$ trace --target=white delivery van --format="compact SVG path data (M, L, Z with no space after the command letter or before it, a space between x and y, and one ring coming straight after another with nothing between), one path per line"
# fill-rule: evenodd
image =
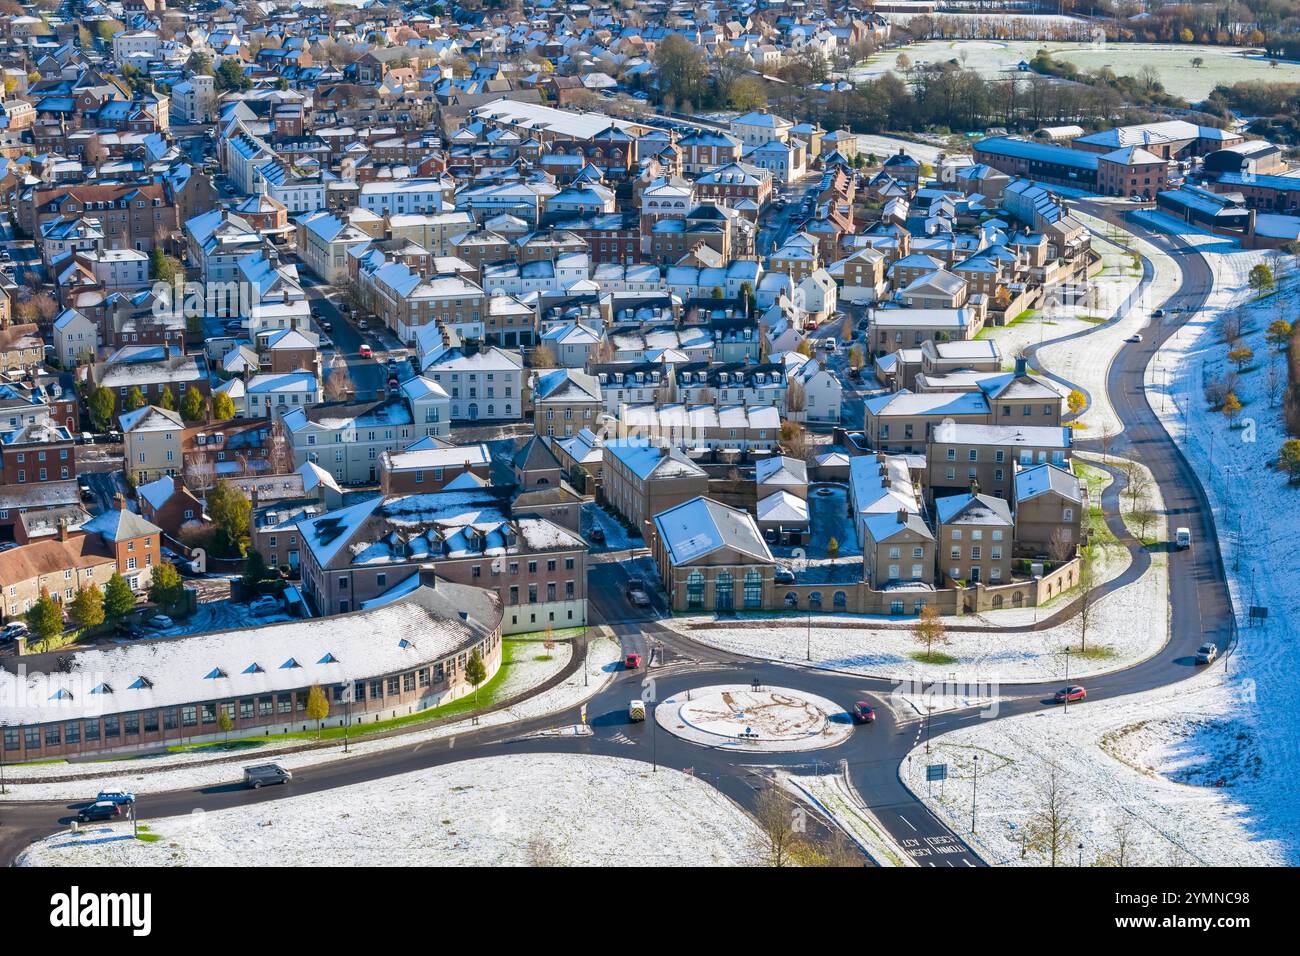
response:
M1191 540L1190 529L1186 527L1178 527L1175 532L1175 545L1178 550L1189 549Z
M628 714L631 722L645 721L646 717L645 705L643 701L639 699L635 699L630 702Z

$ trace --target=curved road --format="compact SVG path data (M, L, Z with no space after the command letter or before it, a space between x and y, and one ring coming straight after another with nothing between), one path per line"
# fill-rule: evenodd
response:
M653 673L658 698L700 684L749 683L809 690L848 707L863 697L879 699L878 719L835 747L810 753L749 755L695 746L658 729L653 720L631 725L626 719L627 700L642 696L642 672L622 672L587 704L592 735L581 737L528 737L534 732L577 721L577 710L296 770L293 785L252 792L237 784L145 795L139 805L141 819L184 814L197 807L214 810L325 790L476 757L533 752L595 753L638 759L692 772L746 807L766 782L764 771L775 766L797 773L823 773L843 766L860 796L890 833L923 865L978 866L982 862L901 783L899 765L928 729L917 715L899 717L885 702L894 689L893 682L744 658L698 645L665 628L649 615L630 615L621 598L627 573L621 564L610 562L596 566L601 586L592 588L595 608L629 650L659 649ZM1156 656L1127 669L1088 680L1089 704L1174 683L1194 673L1194 650L1207 639L1227 652L1235 630L1212 517L1197 478L1152 411L1142 386L1143 372L1155 351L1177 327L1158 323L1146 328L1142 345L1122 348L1111 367L1106 386L1125 431L1111 447L1139 458L1154 473L1172 523L1193 528L1193 549L1170 553L1171 640ZM66 825L81 801L0 803L0 857L10 864L22 847ZM1211 271L1200 256L1171 238L1131 229L1171 254L1183 270L1181 287L1164 305L1194 312L1203 306L1212 286ZM998 718L1034 712L1049 704L1055 686L1038 683L1001 686ZM1150 558L1127 534L1117 512L1118 481L1110 486L1102 501L1109 525L1144 569ZM965 711L933 715L927 732L934 737L964 725L979 712ZM1088 210L1103 218L1116 212L1102 203Z

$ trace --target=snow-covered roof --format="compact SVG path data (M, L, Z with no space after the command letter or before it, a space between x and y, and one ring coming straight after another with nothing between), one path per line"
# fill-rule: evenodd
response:
M31 674L22 677L0 668L0 717L10 723L35 723L173 706L194 702L256 695L317 685L327 686L417 668L456 653L496 630L502 617L499 605L489 591L439 580L434 588L421 587L400 603L374 610L172 639L153 639L75 653L69 673Z
M655 516L654 521L670 562L675 566L687 563L726 548L747 556L760 563L773 563L772 555L751 515L703 496L699 496Z

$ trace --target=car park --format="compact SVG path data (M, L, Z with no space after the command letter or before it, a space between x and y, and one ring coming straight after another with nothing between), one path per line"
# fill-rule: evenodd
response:
M1217 645L1212 642L1206 642L1199 647L1195 656L1195 663L1199 665L1207 665L1213 662L1217 658L1218 652Z

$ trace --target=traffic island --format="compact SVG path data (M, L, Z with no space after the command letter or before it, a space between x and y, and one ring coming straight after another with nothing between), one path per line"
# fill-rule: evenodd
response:
M704 746L763 752L785 752L815 750L835 746L846 741L853 731L852 717L838 705L828 699L792 689L743 685L718 685L684 691L664 699L655 706L655 721L666 731L689 742Z

